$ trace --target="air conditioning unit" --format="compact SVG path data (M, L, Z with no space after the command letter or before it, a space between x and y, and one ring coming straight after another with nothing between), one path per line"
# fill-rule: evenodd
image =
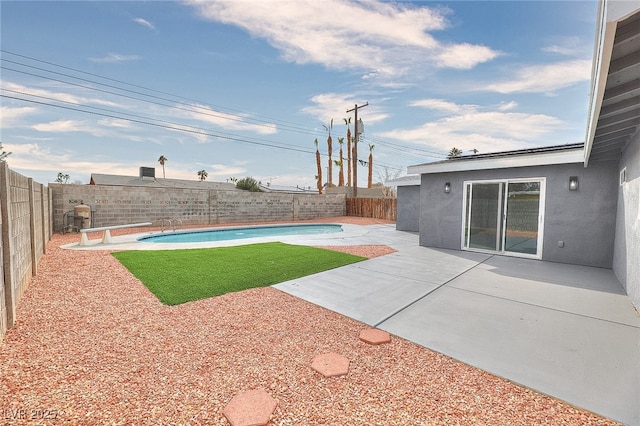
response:
M155 178L155 168L149 167L140 167L140 169L139 176L142 178L148 177L153 178Z

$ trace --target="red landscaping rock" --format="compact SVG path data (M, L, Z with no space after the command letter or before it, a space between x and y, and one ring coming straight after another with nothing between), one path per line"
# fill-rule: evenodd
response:
M251 390L235 395L221 413L225 416L232 426L262 426L268 424L271 416L278 403L263 389Z

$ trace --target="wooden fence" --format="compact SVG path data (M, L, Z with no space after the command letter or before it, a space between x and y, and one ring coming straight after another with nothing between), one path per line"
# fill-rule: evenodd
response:
M389 220L395 221L397 212L397 198L346 198L346 216L366 217Z

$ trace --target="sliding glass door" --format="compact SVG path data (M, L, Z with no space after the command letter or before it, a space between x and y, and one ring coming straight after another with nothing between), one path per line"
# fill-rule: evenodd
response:
M465 200L463 225L463 249L514 255L519 256L541 258L542 226L542 216L544 200L544 178L528 180L510 180L465 182Z
M508 183L508 189L505 208L506 212L505 216L504 245L504 251L509 252L536 255L538 251L538 239L540 216L540 182L532 181L534 182L512 183Z

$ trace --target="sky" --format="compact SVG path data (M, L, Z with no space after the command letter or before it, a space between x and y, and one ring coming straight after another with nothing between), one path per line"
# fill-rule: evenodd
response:
M1 0L0 137L10 168L41 183L55 182L58 173L68 174L70 183L88 183L92 173L138 176L140 167L156 167L156 177L164 176L158 157L165 156L165 178L198 180L197 171L206 170L210 182L251 177L274 187L316 187L316 138L321 155L323 182L327 182L328 156L327 136L332 135L332 160L339 160L339 138L343 138L346 174L346 117L353 132L355 105L365 128L358 144L358 159L366 161L373 154L373 182L406 175L407 166L442 160L454 146L468 154L584 142L597 11L597 1L470 1L284 0L94 1L13 1ZM367 165L358 166L358 186L367 185ZM333 165L332 182L337 185L339 166Z

